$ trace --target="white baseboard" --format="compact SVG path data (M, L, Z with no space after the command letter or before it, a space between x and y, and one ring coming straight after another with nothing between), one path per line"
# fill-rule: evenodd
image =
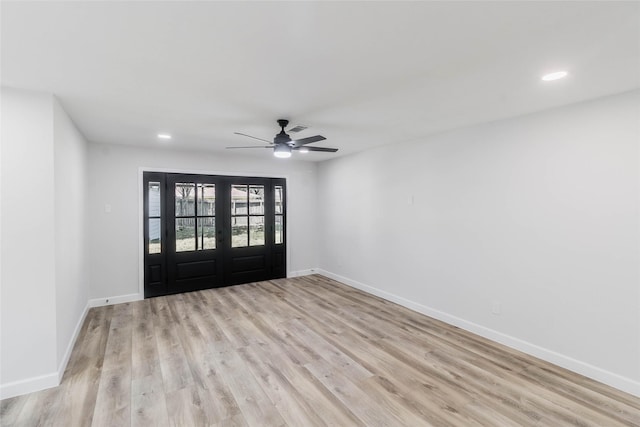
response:
M52 373L0 385L0 399L5 399L30 393L57 386L59 385L58 376L58 372L52 372Z
M77 339L87 314L90 307L87 303L77 323L64 355L58 366L57 372L0 385L0 399L4 399L35 392L49 388L55 387L59 385L62 379Z
M315 274L318 272L318 269L308 269L304 270L290 271L287 276L289 278L304 276Z
M398 304L415 311L458 327L483 337L544 360L636 396L640 397L640 382L622 376L559 353L463 319L376 288L342 276L320 269L314 269L317 273L366 292Z
M48 374L0 385L0 400L34 392L57 386L60 384L68 363L76 341L90 308L135 301L143 299L143 296L139 294L130 294L121 296L93 299L89 300L82 314L78 320L71 339L68 344L64 355L58 366L57 372L53 372Z
M89 300L89 307L97 307L117 304L130 302L137 301L144 299L144 295L137 293L131 294L119 296L99 298Z
M58 369L58 384L61 382L75 344L81 330L90 307L88 302L87 303L77 323L62 360L59 364Z

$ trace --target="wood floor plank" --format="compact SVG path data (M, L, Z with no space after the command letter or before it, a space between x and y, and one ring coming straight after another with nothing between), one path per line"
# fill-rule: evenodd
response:
M248 425L242 414L238 414L234 416L223 420L217 423L211 425L211 427L244 427Z
M460 357L453 358L439 351L429 353L429 358L444 366L450 366L469 383L474 385L478 390L483 391L485 396L492 395L503 401L509 399L513 402L518 402L521 409L551 420L555 423L564 423L590 426L607 425L612 427L621 425L615 420L601 416L590 408L576 404L543 388L536 387L532 384L521 381L512 373L499 373L485 370Z
M425 421L438 426L465 426L469 424L468 420L460 413L465 405L472 400L470 394L459 388L447 387L447 383L440 381L432 376L426 374L410 362L402 361L393 356L391 351L384 351L390 347L382 340L366 341L354 334L350 335L343 331L343 342L350 344L344 346L343 351L352 353L353 359L377 374L375 378L389 393L399 397L408 408L422 416ZM440 415L446 413L446 418Z
M232 419L237 415L241 414L240 408L228 385L224 381L218 373L211 373L205 379L205 389L201 390L203 397L207 402L205 409L208 419L213 423L218 423L228 419Z
M15 398L10 398L0 401L0 421L8 425L16 425L20 417L21 412L25 405L28 399L21 397L13 397Z
M200 330L207 337L207 341L212 342L217 342L226 339L225 335L220 326L214 319L213 314L217 308L209 303L207 296L211 292L203 291L185 293L185 302L189 305L191 313L193 316L197 317Z
M325 426L327 425L313 408L312 404L303 400L295 391L295 389L279 368L274 368L273 364L269 363L271 360L269 356L273 354L268 349L265 353L246 347L237 349L241 357L248 367L253 373L258 382L287 424L291 426L303 425L316 426Z
M184 305L184 295L176 295L172 308L172 312L176 321L174 324L175 334L180 342L186 361L195 384L202 388L206 388L204 382L206 377L215 368L209 363L208 352L208 344L198 325L194 319L197 314L191 314L189 309Z
M60 403L60 390L47 389L49 390L39 391L26 396L26 401L21 411L19 416L14 425L19 426L41 426L49 424L48 420L57 416L57 411L55 405ZM3 426L8 425L3 417L1 425Z
M630 402L625 399L624 401L616 400L608 395L599 393L589 388L581 387L574 382L566 378L555 375L537 366L532 366L519 374L529 382L553 391L554 393L566 398L576 401L580 405L592 408L606 416L623 423L627 423L640 426L640 408L632 406Z
M445 427L490 426L640 426L640 399L559 367L321 276L316 275L206 290L89 310L59 387L0 401L1 426L285 426L441 426Z
M353 425L360 425L361 421L304 367L298 364L296 359L290 359L289 354L292 349L288 346L281 346L279 341L273 341L269 347L247 347L239 350L243 358L254 372L255 377L264 384L263 389L270 389L267 393L278 409L290 425L328 425L332 426ZM295 415L300 413L299 409L308 415L306 421L301 424ZM292 403L301 408L289 408ZM291 364L282 361L291 360Z
M337 347L332 344L298 320L287 323L288 329L294 332L303 342L312 347L339 372L346 377L356 382L373 377L373 373L363 366L355 361Z
M70 421L71 425L77 425L86 426L91 425L94 414L109 334L114 311L114 307L102 307L90 309L85 323L88 327L80 333L76 347L73 352L62 382L64 393L63 401L66 408L59 415L59 424L65 424Z
M133 329L132 318L132 307L130 303L115 306L112 320L110 326L107 344L105 350L96 403L92 420L92 426L131 425L131 389L132 379L131 374L132 334Z
M167 297L159 297L151 300L152 314L154 329L159 357L165 392L175 391L186 387L193 384L194 380L176 328L176 320L171 312L170 303L171 299Z
M274 426L285 426L285 422L254 376L244 363L237 352L230 348L220 348L213 355L217 363L220 367L220 375L225 382L229 387L239 407L244 418L250 426L261 426L265 425ZM236 374L244 371L244 375L238 375Z
M393 425L417 425L415 424L406 424L402 417L399 416L397 408L388 400L383 398L377 390L371 387L362 387L358 384L354 383L336 371L329 363L324 360L319 360L308 364L307 363L306 368L359 418L366 425L372 426ZM377 408L377 410L372 410L372 408Z
M133 320L132 341L134 345L132 347L132 379L134 380L153 376L160 372L160 360L153 321L153 316L150 299L133 305Z
M152 394L144 394L140 395L132 396L132 405L131 426L141 427L152 426L165 426L169 425L169 420L165 402L160 403L157 396ZM164 400L164 394L160 397Z

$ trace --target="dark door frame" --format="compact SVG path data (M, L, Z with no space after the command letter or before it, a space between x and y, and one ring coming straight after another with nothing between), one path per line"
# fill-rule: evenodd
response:
M233 177L245 177L258 176L266 178L282 178L289 182L289 175L284 174L245 172L213 171L185 169L139 167L138 170L138 295L131 295L131 300L144 299L145 263L145 226L144 196L145 192L144 185L144 173L160 173L208 175L217 175ZM289 224L291 219L291 213L287 208L287 220L285 223L284 242L285 240L285 261L286 269L285 276L290 278L290 269L291 251L290 247L291 237ZM286 185L284 196L288 206L289 194L289 185Z

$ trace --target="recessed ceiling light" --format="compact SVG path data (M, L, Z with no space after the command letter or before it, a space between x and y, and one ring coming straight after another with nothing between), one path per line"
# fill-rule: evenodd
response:
M156 136L160 139L167 140L169 140L173 137L169 134L164 133L160 133Z
M306 147L302 147L297 150L301 153L308 153L309 151L310 150Z
M569 72L565 71L559 71L551 73L550 73L543 76L542 79L544 81L551 81L561 79L567 76Z

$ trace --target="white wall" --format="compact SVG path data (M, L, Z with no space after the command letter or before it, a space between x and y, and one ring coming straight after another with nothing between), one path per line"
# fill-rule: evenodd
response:
M73 342L88 302L89 294L88 269L86 265L86 247L85 242L87 235L85 227L86 219L87 167L86 141L58 102L53 101L54 124L55 226L56 297L57 341L57 366L63 371L71 351Z
M545 112L444 133L414 143L376 149L322 163L318 171L319 218L322 237L319 251L320 267L333 276L552 361L640 395L640 259L639 196L640 90ZM502 315L491 314L493 303L500 302Z
M139 290L140 252L139 240L142 232L140 228L140 167L157 170L176 170L217 174L246 174L250 176L286 176L289 197L288 210L288 250L290 254L288 270L294 272L312 268L317 265L316 248L316 167L314 163L268 158L179 151L160 147L152 149L109 144L90 144L89 145L89 192L88 228L90 263L91 299L105 299L109 297L138 294ZM110 205L112 212L105 212L105 205ZM171 144L180 144L176 141Z
M1 167L1 231L1 269L0 388L4 397L31 387L42 388L57 385L56 336L56 310L55 271L54 152L52 96L38 93L2 88L1 95Z
M86 266L85 224L86 212L86 143L53 95L2 87L1 178L1 264L0 399L58 385L65 368L88 305L88 286Z

